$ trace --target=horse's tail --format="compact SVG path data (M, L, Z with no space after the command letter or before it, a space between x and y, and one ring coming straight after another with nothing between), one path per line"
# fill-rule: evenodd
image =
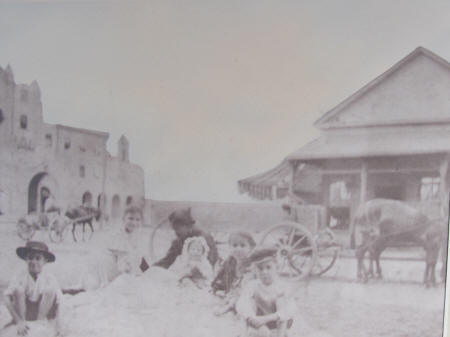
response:
M352 220L350 224L350 248L355 250L356 246L355 232L356 224L357 220L356 222L357 217L355 216Z

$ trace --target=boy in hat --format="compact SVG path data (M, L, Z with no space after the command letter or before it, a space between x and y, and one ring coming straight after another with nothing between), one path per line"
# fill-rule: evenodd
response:
M6 306L12 317L12 324L16 324L18 335L23 336L27 334L29 328L26 322L47 319L54 320L57 335L59 332L59 315L62 296L61 290L55 278L43 269L46 263L55 261L55 255L51 253L45 243L37 241L28 241L24 247L18 247L16 250L17 255L27 263L27 270L23 270L12 279L4 293L5 297Z
M214 240L212 236L196 227L195 222L192 217L190 208L186 209L178 210L171 213L168 218L176 235L176 239L172 243L165 257L153 265L167 269L175 262L176 258L182 254L184 243L187 238L201 236L205 239L209 247L208 260L212 266L214 266L218 258L217 248Z
M287 290L287 288L278 277L276 258L277 249L263 247L255 249L250 256L250 260L252 264L256 268L257 279L250 281L244 286L239 299L236 304L236 311L244 320L245 327L244 336L250 336L267 337L272 336L285 337L288 329L292 324L292 318L296 309L293 301Z

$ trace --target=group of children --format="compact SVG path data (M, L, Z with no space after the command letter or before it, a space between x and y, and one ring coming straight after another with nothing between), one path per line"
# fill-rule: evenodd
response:
M295 305L286 287L278 277L276 258L277 249L270 247L258 247L250 234L245 232L232 233L228 239L229 254L223 263L211 263L211 248L215 249L208 237L191 227L194 222L189 222L186 229L175 229L174 221L170 221L178 237L170 251L172 263L164 266L176 274L180 286L193 286L204 291L210 291L214 294L223 298L223 303L214 313L219 316L233 310L242 318L244 329L243 336L274 336L285 337L292 323L292 319L295 312ZM27 321L46 319L54 322L56 335L60 332L59 316L62 293L55 279L44 270L45 263L54 261L55 257L44 243L29 241L26 246L17 248L17 255L27 263L27 269L12 280L5 292L6 305L12 317L11 325L16 325L18 336L26 336L28 329ZM134 206L125 211L122 232L122 247L109 249L114 259L119 273L141 274L151 267L138 243L139 237L134 234L142 224L142 211ZM161 267L161 260L152 266ZM176 255L175 252L175 245L178 250Z

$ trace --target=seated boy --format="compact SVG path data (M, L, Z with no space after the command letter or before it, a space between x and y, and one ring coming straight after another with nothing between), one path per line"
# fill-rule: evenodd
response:
M256 244L252 236L246 232L235 232L230 234L228 242L229 250L229 255L219 270L214 280L211 285L214 294L224 293L225 301L224 305L214 311L216 315L221 315L233 310L235 310L235 303L239 295L242 284L244 278L247 279L251 276L249 272L249 267L248 258L250 253Z
M250 262L256 267L257 275L257 279L249 281L244 287L236 304L236 311L244 320L245 329L244 336L270 336L285 337L288 329L292 326L293 318L296 309L295 304L282 281L278 277L276 259L276 249L272 248L257 248L250 256Z
M7 325L16 324L18 335L25 336L29 329L26 321L46 320L44 319L54 320L56 332L59 335L59 317L62 293L57 281L52 275L45 271L44 267L46 263L55 261L55 256L49 250L45 243L37 241L28 241L25 247L17 247L16 254L27 263L27 270L23 270L12 279L4 293L6 306L12 317L12 322Z

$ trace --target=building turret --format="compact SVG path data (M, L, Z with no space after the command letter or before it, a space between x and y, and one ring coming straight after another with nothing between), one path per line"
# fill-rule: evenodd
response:
M8 64L5 70L6 75L7 79L11 82L14 82L14 77L12 69L10 65Z
M122 135L119 140L118 143L118 156L121 161L129 162L129 143L127 139L124 135Z

